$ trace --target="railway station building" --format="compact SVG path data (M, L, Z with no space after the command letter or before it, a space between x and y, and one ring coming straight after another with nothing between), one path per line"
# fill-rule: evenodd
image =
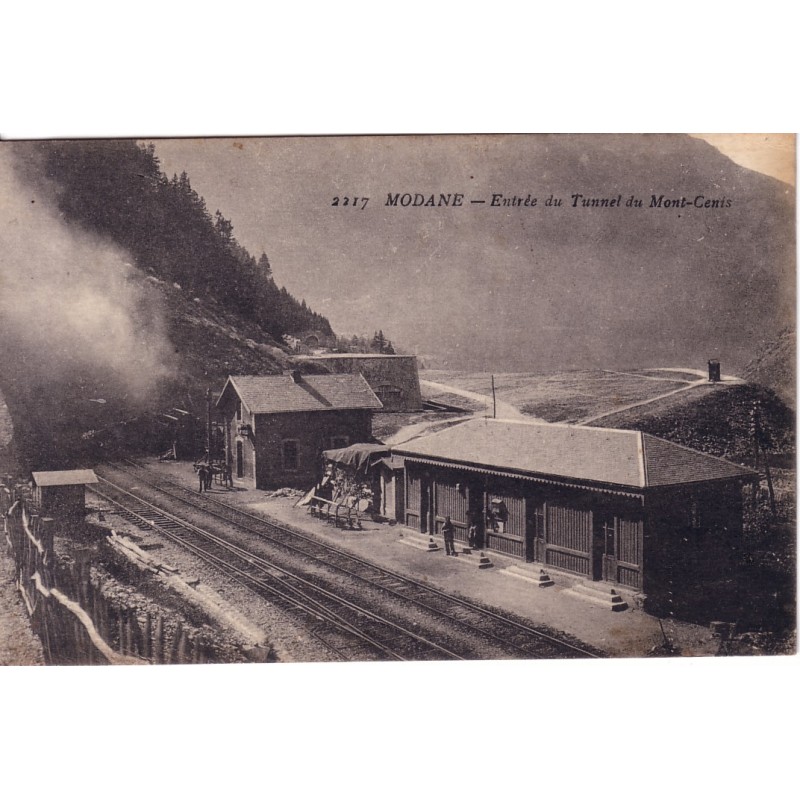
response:
M319 480L323 451L372 440L372 414L383 406L361 374L301 375L298 370L284 375L229 377L217 401L217 408L223 416L226 459L231 466L234 479L258 489L287 487L306 488Z
M470 521L476 525L479 547L592 581L608 581L651 599L650 608L655 609L668 597L700 587L729 582L742 534L744 486L757 480L757 474L724 460L637 431L490 419L472 419L392 449L393 456L403 459L405 500L402 523L437 537L448 515L454 524L456 539L466 543Z

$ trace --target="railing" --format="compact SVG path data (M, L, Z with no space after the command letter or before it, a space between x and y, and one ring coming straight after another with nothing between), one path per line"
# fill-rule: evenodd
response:
M358 508L316 496L312 496L309 506L309 511L311 515L324 519L338 527L348 527L351 529L362 529L360 514Z
M514 557L521 558L524 556L524 541L520 538L508 536L491 531L486 531L485 536L486 548Z
M589 575L589 558L588 554L577 552L572 552L564 548L558 548L548 545L546 551L546 564L562 570L584 575Z
M83 596L84 602L91 594L95 610L99 611L102 604L86 586L80 591L74 575L56 575L54 548L54 520L32 513L25 499L4 486L1 500L4 522L5 538L14 556L15 581L31 620L32 628L41 640L46 663L53 664L143 664L145 660L130 653L118 652L106 640L91 615L75 597ZM70 584L70 592L57 585L57 577ZM106 619L110 618L109 610L104 608Z

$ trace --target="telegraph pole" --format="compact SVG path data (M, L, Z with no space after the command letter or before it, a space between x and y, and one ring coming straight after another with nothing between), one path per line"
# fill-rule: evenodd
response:
M494 376L492 373L491 380L492 386L493 408L493 418L496 418L496 402L495 387Z
M206 438L208 463L210 463L212 459L212 393L209 387L206 394L207 408L207 415Z

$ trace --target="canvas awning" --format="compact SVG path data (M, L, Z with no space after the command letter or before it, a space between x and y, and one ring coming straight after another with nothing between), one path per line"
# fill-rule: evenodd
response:
M356 472L365 472L370 466L389 454L389 448L381 444L357 443L345 448L327 450L323 451L323 456L327 460L340 465L352 467Z

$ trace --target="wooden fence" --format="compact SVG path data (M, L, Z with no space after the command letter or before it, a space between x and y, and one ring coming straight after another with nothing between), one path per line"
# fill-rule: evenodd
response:
M5 538L14 560L15 581L30 617L33 630L41 639L46 663L55 665L219 663L213 643L202 641L162 614L134 610L107 596L100 585L92 579L90 561L77 559L69 563L56 563L54 536L57 520L38 516L23 489L2 485L0 489L0 511L3 515Z

